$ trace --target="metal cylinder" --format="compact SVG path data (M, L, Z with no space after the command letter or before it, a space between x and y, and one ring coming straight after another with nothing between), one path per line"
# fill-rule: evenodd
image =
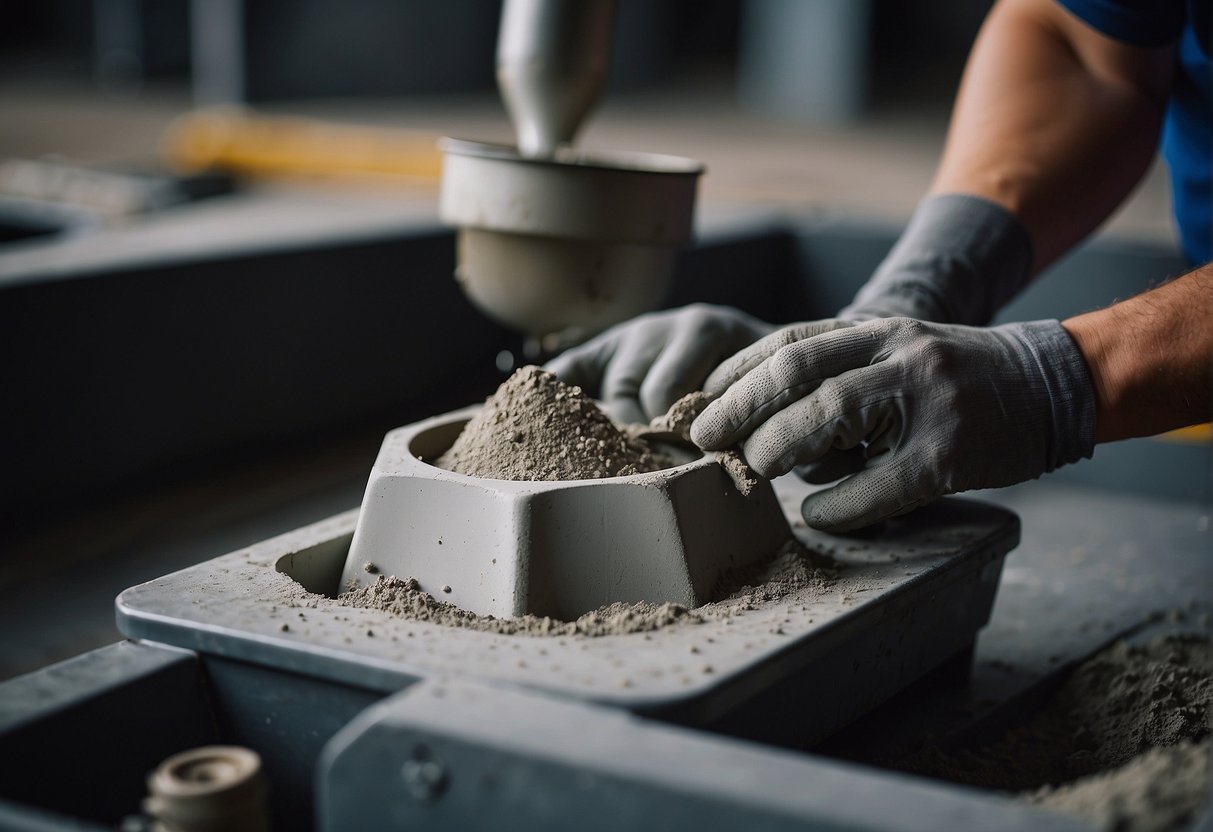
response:
M704 167L692 159L647 153L581 154L563 149L550 158L524 158L505 146L444 138L444 168L440 206L442 221L459 229L456 276L464 292L486 313L506 324L555 343L582 337L657 306L672 276L676 247L691 238L697 181Z
M154 819L153 829L157 832L268 832L269 824L266 802L266 787L259 756L250 749L237 746L205 746L180 753L165 760L148 778L149 796L144 801L144 811Z
M571 144L581 124L598 97L608 72L615 0L506 0L502 13L497 50L497 82L516 132L520 152L527 157L550 157L560 145Z

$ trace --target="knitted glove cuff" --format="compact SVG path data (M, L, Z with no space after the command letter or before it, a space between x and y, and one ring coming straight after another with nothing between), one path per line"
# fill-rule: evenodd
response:
M1095 444L1096 398L1092 381L1085 360L1074 341L1058 320L1043 320L1026 323L1009 324L999 328L1017 337L1034 359L1046 388L1051 409L1052 437L1047 454L1047 471L1092 456Z
M922 201L898 242L851 304L838 313L840 319L855 320L900 316L945 323L984 325L1031 279L1033 253L1030 237L1017 218L1003 207L983 198L966 194L940 194Z

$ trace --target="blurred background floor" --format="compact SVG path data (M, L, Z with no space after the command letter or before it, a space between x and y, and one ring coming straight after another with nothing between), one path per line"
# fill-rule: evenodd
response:
M589 121L580 141L586 148L662 152L698 158L708 166L700 192L702 214L721 204L743 203L781 210L904 222L931 181L946 131L949 99L944 95L878 104L861 120L848 125L808 126L757 116L740 110L730 79L707 77L669 85L653 91L623 93L607 97ZM0 158L57 156L84 163L125 164L154 161L167 129L191 105L185 89L147 89L134 101L100 97L90 85L65 79L0 75ZM311 117L326 121L403 129L415 133L418 166L437 170L438 152L427 158L425 148L444 135L510 143L513 137L503 107L494 93L427 98L360 100L314 100L259 105L257 113ZM1139 189L1100 232L1123 239L1168 243L1174 240L1165 167L1157 161ZM437 175L341 183L340 190L390 211L393 203L436 211ZM318 188L331 189L335 183L316 182Z

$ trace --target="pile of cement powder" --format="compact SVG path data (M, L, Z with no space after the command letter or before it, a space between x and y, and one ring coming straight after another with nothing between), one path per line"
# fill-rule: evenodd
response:
M344 606L378 609L400 617L447 626L508 635L545 636L607 636L651 631L674 624L693 623L731 617L804 590L824 594L834 579L833 573L814 559L821 557L807 552L798 543L790 542L768 563L735 576L723 583L716 595L721 600L692 609L673 603L614 603L589 612L572 621L529 615L513 618L499 618L474 613L434 598L412 579L402 580L393 576L379 576L374 583L347 591L338 597L337 602Z
M1209 740L1198 743L1183 742L1174 746L1151 749L1123 766L1106 773L1093 775L1056 788L1046 787L1026 798L1031 802L1046 808L1091 819L1102 828L1119 832L1164 832L1178 828L1192 821L1207 799L1210 779L1210 754L1213 750Z
M1151 825L1151 818L1184 816L1203 801L1208 787L1207 776L1191 777L1179 770L1204 748L1207 769L1208 738L1213 730L1213 650L1206 636L1163 636L1147 645L1117 644L1078 667L1042 712L995 743L978 750L947 754L938 750L926 750L897 766L920 774L999 790L1025 792L1024 799L1061 809L1072 809L1101 822L1108 821L1116 828L1169 828ZM1115 802L1101 800L1115 789L1121 796Z
M614 425L606 414L578 387L566 385L541 367L530 365L519 369L486 400L484 407L468 423L450 449L435 462L439 467L473 476L498 479L538 481L593 479L650 472L669 467L672 463L643 442L624 433Z

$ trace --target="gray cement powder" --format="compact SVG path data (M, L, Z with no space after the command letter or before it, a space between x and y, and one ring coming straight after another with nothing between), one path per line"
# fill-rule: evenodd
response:
M615 426L607 416L579 387L566 385L550 373L534 365L518 369L486 402L483 408L468 423L453 445L436 463L439 467L473 476L511 480L568 480L601 478L650 472L669 467L672 463L643 442L626 434Z
M380 575L373 584L351 590L339 596L338 603L347 606L378 609L402 617L447 626L508 635L543 636L566 636L577 635L593 637L645 632L676 624L690 624L730 617L805 590L813 594L828 592L834 578L825 561L806 551L798 543L787 543L768 564L728 577L714 595L721 600L692 609L673 603L614 603L589 612L570 622L530 615L513 618L500 618L477 614L439 600L422 590L415 580Z
M1192 820L1207 800L1210 777L1210 740L1197 743L1182 742L1177 745L1149 750L1121 767L1055 788L1045 788L1027 798L1040 806L1090 819L1102 828L1119 832L1163 832L1181 827Z
M1042 712L995 743L974 751L947 754L934 749L923 752L898 766L917 773L988 788L1024 792L1023 799L1056 809L1078 813L1114 829L1168 829L1185 820L1207 797L1209 737L1213 727L1213 650L1207 637L1168 635L1142 647L1121 642L1078 667Z

